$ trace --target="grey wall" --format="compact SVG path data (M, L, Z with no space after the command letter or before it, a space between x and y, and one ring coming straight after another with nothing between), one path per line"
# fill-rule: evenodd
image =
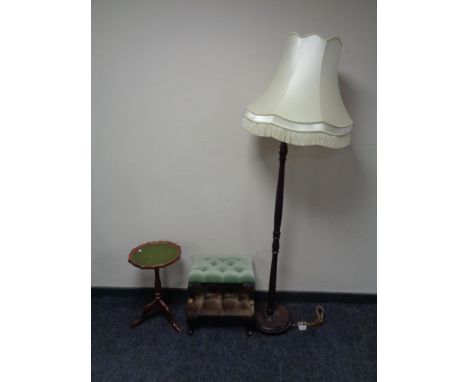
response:
M340 70L343 98L355 125L351 147L338 151L314 147L290 147L286 168L286 182L279 268L278 289L289 290L352 292L376 292L376 3L370 0L292 0L282 1L250 0L246 1L206 0L193 1L93 0L92 8L92 285L97 286L152 286L151 271L142 271L127 264L127 255L131 248L143 242L158 239L174 241L183 247L182 260L163 271L163 284L173 287L185 287L192 256L248 254L255 260L258 289L267 290L277 169L277 140L254 137L242 129L244 107L267 86L279 62L285 35L291 31L341 36L343 43Z

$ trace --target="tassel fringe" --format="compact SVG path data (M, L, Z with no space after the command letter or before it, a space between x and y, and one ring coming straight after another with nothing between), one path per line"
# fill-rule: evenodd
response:
M291 131L270 123L262 123L254 122L244 117L243 120L243 125L246 130L255 135L263 137L271 137L283 142L290 144L304 146L317 145L335 149L343 148L349 145L351 141L351 133L343 136L335 136L319 132L299 132Z

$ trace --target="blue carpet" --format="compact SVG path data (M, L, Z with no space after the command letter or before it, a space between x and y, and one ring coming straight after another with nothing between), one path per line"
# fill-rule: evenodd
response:
M140 326L134 329L128 328L131 321L138 316L143 305L151 300L151 291L130 294L102 293L92 295L92 382L166 381L170 382L187 381L267 382L286 381L347 381L376 381L376 325L377 308L375 303L350 303L320 302L325 309L326 324L317 329L309 329L304 332L292 327L286 334L273 336L255 332L252 337L247 336L245 329L242 325L210 326L197 327L193 336L175 332L162 316L152 316ZM317 303L292 297L288 301L280 300L289 310L293 321L312 319ZM172 292L168 297L174 315L180 326L186 329L184 308L185 295Z

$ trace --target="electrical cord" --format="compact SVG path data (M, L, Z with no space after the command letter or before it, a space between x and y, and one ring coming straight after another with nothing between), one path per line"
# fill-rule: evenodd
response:
M300 331L301 330L306 330L308 326L309 327L312 327L317 328L325 323L324 314L325 313L324 309L321 305L317 305L315 311L315 318L311 321L310 322L304 321L300 321L294 324L291 326L298 327Z

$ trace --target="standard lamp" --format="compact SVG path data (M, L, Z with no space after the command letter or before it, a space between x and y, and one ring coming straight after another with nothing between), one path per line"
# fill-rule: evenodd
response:
M267 303L260 306L256 313L256 327L264 333L283 333L289 328L291 321L287 308L275 302L278 255L283 199L285 164L289 144L304 146L315 145L336 149L345 147L350 144L353 122L347 112L341 97L338 81L338 65L342 41L336 37L325 39L316 33L302 36L294 32L287 35L282 58L273 80L263 94L247 106L243 121L245 129L258 136L275 138L280 141L279 154L279 170L275 204L272 255Z

